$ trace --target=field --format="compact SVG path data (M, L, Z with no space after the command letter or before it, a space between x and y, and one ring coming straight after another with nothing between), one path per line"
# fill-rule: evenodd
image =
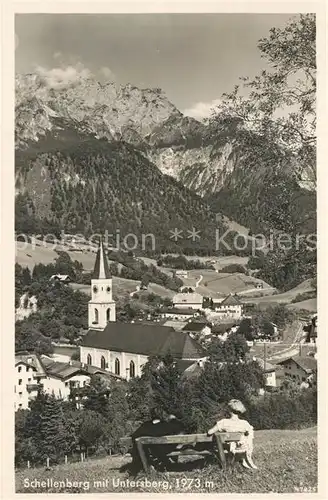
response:
M270 287L264 282L248 276L242 273L218 273L212 270L192 270L188 272L188 278L183 278L184 285L187 286L195 287L198 281L197 292L204 296L208 296L213 298L224 297L230 293L244 293L249 290L249 291L254 290L256 282L262 282L264 287L260 292L267 290L267 293L273 293L274 289Z
M53 244L43 244L42 242L36 241L35 245L30 244L32 243L17 242L16 249L16 262L24 267L28 266L31 271L37 263L49 264L54 262L58 255L53 248ZM91 251L71 251L67 246L59 245L57 250L67 252L73 261L76 260L82 263L84 270L89 271L93 270L95 259L95 248Z
M308 279L298 285L294 288L289 290L286 292L280 294L272 295L268 297L257 297L256 299L252 298L245 298L244 301L247 302L255 302L259 304L262 303L283 303L287 304L291 302L297 295L312 291L314 290L311 284L312 279ZM317 299L311 299L312 302ZM309 301L304 301L302 302L306 303ZM293 304L294 308L297 304Z
M127 456L117 456L64 465L54 466L53 470L47 471L42 468L20 470L16 472L16 493L91 492L95 493L108 492L149 492L156 493L175 492L186 493L190 492L225 493L278 493L315 492L317 488L317 428L299 430L276 430L256 431L254 442L255 447L253 457L259 470L245 470L238 464L224 472L213 462L205 466L201 461L177 464L176 469L165 473L155 472L147 477L141 474L136 478L129 477L126 472L121 472L120 468L130 460ZM55 486L48 488L33 488L29 483L32 479L45 480L50 477L54 481L72 481L81 482L80 486L76 488ZM131 485L132 480L140 484ZM95 481L102 482L95 485Z
M267 305L272 304L284 303L294 310L305 310L315 313L317 305L315 298L291 304L292 300L299 294L313 290L310 279L305 281L293 289L283 293L274 295L274 289L261 280L238 273L218 273L214 270L188 270L188 278L181 279L185 286L196 287L198 293L204 296L213 298L224 297L230 293L237 293L242 295L243 302ZM38 263L48 264L54 262L58 255L52 248L51 244L45 245L37 241L35 245L28 243L17 242L16 251L16 262L31 269ZM69 254L72 260L76 260L82 263L84 270L91 271L94 266L96 248L82 251L73 251L66 247L60 246L59 250L64 250ZM248 258L235 256L217 257L199 257L191 256L187 259L198 259L202 261L211 260L216 261L214 266L217 271L230 264L237 264L246 265ZM114 294L118 297L133 292L139 282L114 277ZM148 291L164 297L171 297L175 294L170 290L155 284L150 283ZM146 264L152 264L156 265L156 261L145 257L141 257ZM260 281L263 285L263 289L255 290L255 285ZM171 270L162 266L161 271L171 275ZM89 292L85 286L85 292Z
M135 291L136 291L136 285L140 284L140 281L131 280L114 276L113 279L113 294L115 299L123 298ZM167 297L171 298L174 296L175 292L160 285L154 283L150 283L147 290L141 292L137 292L139 295L153 293L160 296L164 298ZM84 285L74 283L70 285L73 289L77 289L83 292L89 296L91 292L90 285Z

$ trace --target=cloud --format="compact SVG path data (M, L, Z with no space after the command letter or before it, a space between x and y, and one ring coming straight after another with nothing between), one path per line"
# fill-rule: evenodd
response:
M194 118L199 120L210 117L211 114L214 109L222 102L221 99L216 99L209 102L199 102L195 104L189 108L184 110L183 113L188 116L190 116Z
M107 67L102 67L100 70L101 75L105 78L108 79L114 79L114 75L112 71Z
M108 80L115 81L115 74L107 67L102 67L98 70L94 72L91 71L80 62L75 63L73 57L69 58L72 62L67 63L67 57L64 58L63 54L59 52L55 52L52 57L56 61L55 65L58 66L50 69L40 66L35 67L35 71L41 78L47 87L55 89L62 89L75 86L79 82L83 80L92 79L103 82L108 82Z
M82 63L77 63L75 66L71 65L48 69L37 65L36 71L40 77L44 80L45 84L50 88L63 88L73 86L79 81L90 78L94 76L89 69L85 67ZM58 59L61 55L60 52L55 54Z

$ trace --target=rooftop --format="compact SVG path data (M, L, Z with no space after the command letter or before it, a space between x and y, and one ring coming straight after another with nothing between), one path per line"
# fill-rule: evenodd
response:
M235 322L225 322L227 323L222 323L213 325L212 329L212 333L217 334L222 334L229 330L233 327L237 325L236 324Z
M301 368L306 372L309 373L317 370L317 361L314 357L310 356L295 356L279 362L278 364L282 364L282 365L291 360L293 361Z
M184 326L182 330L188 332L199 332L203 330L207 325L205 322L191 321Z
M261 367L266 373L272 372L276 371L276 370L275 366L266 361L266 362L261 358L256 358L255 360Z
M93 366L81 363L80 361L63 362L55 361L51 358L47 356L42 356L42 361L46 371L47 375L58 379L65 380L70 378L78 374L91 375L95 374L106 375L107 377L122 378L106 370Z
M162 313L181 314L192 316L196 313L195 309L189 308L185 308L167 307L163 307L161 310Z
M199 294L194 292L195 293L179 293L174 296L172 300L173 303L186 304L193 304L197 303L202 304L203 300L203 296Z
M102 239L101 238L99 245L99 246L96 257L95 265L92 277L92 279L107 279L111 278L111 274L110 272L108 263L104 248Z
M241 305L241 303L237 296L235 295L230 294L219 304L221 305L228 306L232 306Z
M45 374L45 367L43 363L43 361L39 355L34 353L30 353L26 351L22 351L15 353L15 366L22 363L27 366L29 366L33 368L39 374Z
M179 332L167 326L142 324L120 323L108 323L106 327L103 331L89 330L82 342L83 346L110 350L118 352L127 352L131 353L157 356L169 354L176 358L185 359L197 359L205 355L202 347L196 342L185 332Z

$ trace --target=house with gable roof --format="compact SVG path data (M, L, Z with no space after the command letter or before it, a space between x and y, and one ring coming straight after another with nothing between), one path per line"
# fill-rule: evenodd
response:
M316 375L317 371L317 359L311 356L294 356L279 362L276 364L282 366L284 370L284 377L293 380L300 385L305 382L309 381L312 377Z
M236 320L240 319L242 315L242 304L239 299L236 295L230 294L225 299L218 303L214 303L216 313L219 313L222 318L230 318Z

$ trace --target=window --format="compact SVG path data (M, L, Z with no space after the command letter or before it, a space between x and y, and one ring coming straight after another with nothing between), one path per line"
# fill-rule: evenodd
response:
M106 312L106 321L109 322L110 320L110 308L108 308Z
M106 369L106 361L104 356L102 356L101 359L101 367L102 369Z
M22 368L20 365L18 368L18 373L20 373L22 369Z
M31 382L32 379L30 378L28 378L28 382Z
M115 361L115 367L114 372L116 375L120 375L120 362L118 358L116 358Z
M88 354L87 357L87 363L88 365L92 365L92 358L90 354Z
M135 364L132 360L130 363L130 377L135 377Z
M19 395L22 396L22 392L19 392Z
M29 372L30 368L31 367L26 367L26 372Z
M17 405L19 406L20 409L22 406L22 404Z
M22 379L19 379L18 384L18 385L22 385Z
M97 308L95 308L94 313L94 323L98 324L99 320L99 313Z

